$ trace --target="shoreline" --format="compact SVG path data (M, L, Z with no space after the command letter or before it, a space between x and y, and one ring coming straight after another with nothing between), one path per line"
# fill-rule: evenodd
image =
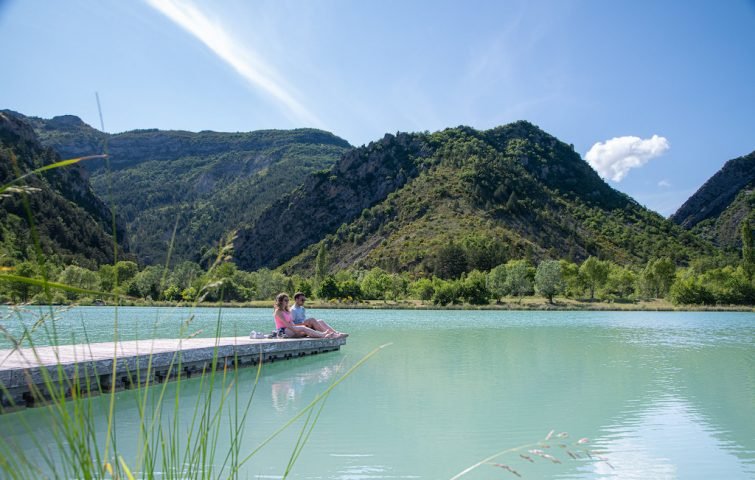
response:
M308 300L307 309L361 309L374 310L379 309L402 310L471 310L510 311L658 311L681 312L755 312L755 305L675 305L665 300L629 302L608 302L567 299L559 299L550 304L545 300L531 298L523 300L482 305L460 304L442 306L415 300L392 301L374 300L355 302L339 302ZM232 302L206 302L195 304L189 302L135 301L122 299L118 306L127 307L184 307L207 308L272 308L272 301ZM116 306L116 302L92 302L64 304L72 306Z

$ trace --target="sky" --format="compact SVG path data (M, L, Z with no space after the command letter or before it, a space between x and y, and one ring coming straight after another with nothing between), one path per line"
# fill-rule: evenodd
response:
M326 129L358 146L398 131L435 131L464 124L482 130L525 119L574 147L610 185L665 216L670 215L728 160L755 151L755 0L698 1L602 0L399 1L389 0L234 0L212 1L190 0L65 0L0 0L0 108L45 118L72 113L96 128L101 128L95 93L100 97L104 130L115 133L139 128L228 132L307 127Z

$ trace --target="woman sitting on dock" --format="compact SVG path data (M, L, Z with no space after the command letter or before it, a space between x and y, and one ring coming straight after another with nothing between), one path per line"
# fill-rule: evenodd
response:
M298 325L294 324L289 308L289 296L285 293L280 293L276 298L274 308L274 318L277 332L279 337L290 338L300 338L304 337L323 338L339 338L344 335L331 331L321 331L302 325Z

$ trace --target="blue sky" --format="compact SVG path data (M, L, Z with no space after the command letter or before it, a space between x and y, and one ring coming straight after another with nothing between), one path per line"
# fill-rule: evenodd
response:
M166 0L106 1L0 0L0 107L43 118L72 113L99 128L95 91L100 94L106 131L117 132L138 128L239 131L275 128L318 127L335 133L357 146L382 137L387 132L437 130L463 124L483 130L524 118L570 144L613 186L665 216L672 213L728 160L755 151L755 0L700 1L356 1L233 1Z

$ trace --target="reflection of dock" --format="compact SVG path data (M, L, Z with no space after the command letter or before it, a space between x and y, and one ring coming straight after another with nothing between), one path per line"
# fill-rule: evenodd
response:
M269 362L337 350L346 343L346 338L328 339L250 339L246 337L227 337L221 338L162 339L99 343L30 348L11 350L0 350L0 413L9 409L31 406L43 399L50 399L48 384L57 392L62 391L69 397L74 390L83 393L111 392L114 384L116 390L132 388L138 385L158 383L181 376L190 377L210 369L214 361L217 369L226 367L255 365L260 361ZM112 371L115 358L115 377Z

